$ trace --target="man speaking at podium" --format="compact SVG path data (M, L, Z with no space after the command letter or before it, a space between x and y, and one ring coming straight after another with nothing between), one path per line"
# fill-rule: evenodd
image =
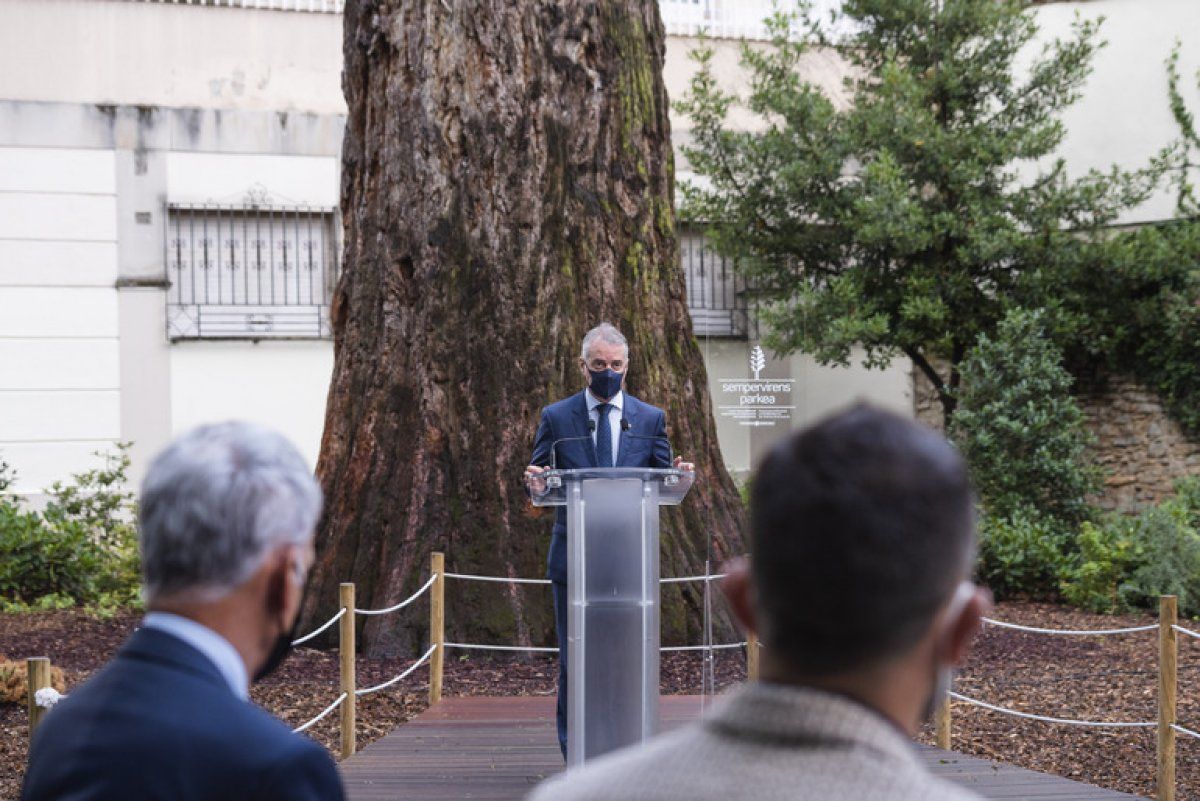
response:
M621 390L628 371L629 350L626 338L610 323L602 323L586 333L582 343L579 365L586 388L581 392L544 408L541 416L526 477L537 475L549 468L572 469L595 467L624 467L667 468L672 466L671 449L666 434L664 411L641 401ZM556 718L559 744L565 758L567 741L567 548L566 507L558 507L550 544L547 576L552 583L559 654L559 674ZM693 465L676 456L673 466L686 471L693 471Z

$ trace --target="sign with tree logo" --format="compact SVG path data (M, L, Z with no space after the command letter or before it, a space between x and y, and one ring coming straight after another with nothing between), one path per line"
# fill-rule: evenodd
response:
M773 426L790 421L795 407L792 401L792 388L795 380L788 378L763 378L762 373L767 367L766 356L760 344L755 344L749 355L750 378L723 378L719 380L718 412L720 416L734 421L743 426Z

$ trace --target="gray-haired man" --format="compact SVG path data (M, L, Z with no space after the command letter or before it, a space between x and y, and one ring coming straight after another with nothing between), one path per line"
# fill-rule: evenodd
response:
M671 451L666 435L665 412L622 391L629 366L629 348L626 338L611 324L604 322L587 332L582 342L579 363L580 375L586 388L577 394L546 407L542 412L526 477L536 476L553 465L564 470L592 467L672 467ZM552 582L559 652L557 728L561 751L566 756L567 738L567 587L566 520L565 507L558 507L548 555L548 577ZM690 471L694 467L676 456L673 466Z
M269 673L287 654L312 554L312 537L322 504L320 491L299 453L280 435L245 422L203 426L179 438L154 460L143 484L140 500L140 533L147 614L142 625L107 666L48 713L34 740L22 795L25 800L70 798L80 801L139 799L342 799L342 789L336 767L326 750L248 702L248 683Z

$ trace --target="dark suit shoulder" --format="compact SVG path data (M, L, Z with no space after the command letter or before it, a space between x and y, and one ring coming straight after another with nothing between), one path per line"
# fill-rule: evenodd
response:
M292 731L282 721L234 694L204 657L189 647L167 644L159 637L138 634L116 658L89 681L73 691L47 715L35 736L22 798L28 800L70 797L82 801L134 798L179 801L253 797L263 775L275 773L281 765L304 767L294 772L301 786L288 782L289 798L342 798L335 768L321 747ZM304 792L309 783L321 790L319 795ZM331 775L337 791L331 791Z
M247 792L247 797L269 801L340 801L343 797L343 788L339 772L331 755L325 748L304 736L295 735L290 732L287 747L273 762L258 772L258 782L254 792Z
M625 397L627 409L631 408L636 409L638 414L659 415L665 416L665 411L658 407L643 401L627 393Z
M576 406L580 401L582 393L577 393L548 405L543 410L543 414L556 417L566 414L570 414L574 412Z

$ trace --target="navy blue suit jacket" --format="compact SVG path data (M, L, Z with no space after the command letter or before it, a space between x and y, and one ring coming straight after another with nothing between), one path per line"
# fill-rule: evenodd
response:
M312 740L292 733L280 720L234 694L214 664L193 647L168 633L142 628L133 634L111 663L49 711L36 731L21 797L24 801L67 799L74 801L128 801L135 798L168 801L224 801L228 799L292 799L298 801L339 800L344 797L336 766L326 750Z
M537 466L550 466L554 461L559 469L578 469L596 466L595 446L588 426L589 418L585 391L545 407L542 411L530 464ZM667 468L671 466L671 451L666 437L665 414L661 409L645 403L625 392L623 406L623 419L629 423L629 431L622 431L615 460L616 467L636 467ZM566 554L566 508L558 506L548 557L548 579L565 583L567 579ZM560 442L554 450L556 457L552 461L551 450L554 442L571 438L571 442Z

